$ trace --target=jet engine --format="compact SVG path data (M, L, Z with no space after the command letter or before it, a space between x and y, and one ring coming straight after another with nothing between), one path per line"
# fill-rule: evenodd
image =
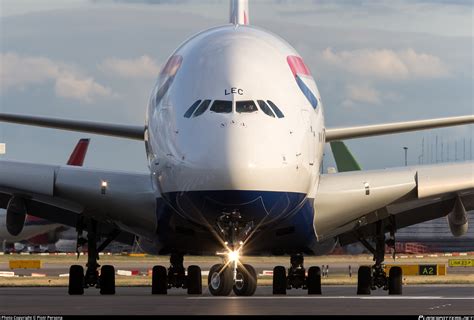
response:
M20 197L13 196L10 200L7 207L6 216L6 224L7 230L12 236L16 236L20 234L23 229L25 222L27 212L26 205L23 199Z
M458 196L452 211L448 214L447 218L448 222L451 232L455 237L459 237L467 233L468 227L468 220L467 213L461 200Z

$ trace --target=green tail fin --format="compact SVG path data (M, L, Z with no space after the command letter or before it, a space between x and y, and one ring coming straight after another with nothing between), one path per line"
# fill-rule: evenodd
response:
M335 141L330 143L331 149L337 165L338 172L358 171L362 170L359 164L354 157L345 144L341 141Z

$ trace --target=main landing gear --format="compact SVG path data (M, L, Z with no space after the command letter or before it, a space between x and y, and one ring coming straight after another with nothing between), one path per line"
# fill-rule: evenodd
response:
M187 289L187 294L198 295L202 294L202 281L201 270L199 266L193 265L189 266L187 270L187 276L183 264L184 258L182 254L174 253L170 257L170 266L167 270L164 266L154 266L152 272L152 294L162 295L166 295L168 289L177 288Z
M88 256L85 274L84 269L81 265L74 265L70 267L68 291L70 295L83 295L85 288L94 287L99 288L102 295L111 295L115 294L115 270L113 266L109 265L105 265L101 267L98 263L99 257L98 253L105 249L118 235L119 231L113 231L101 245L97 248L97 222L90 219L87 223L87 239L82 238L82 228L85 223L81 221L78 231L78 237L77 244L78 248L87 242L88 252ZM197 266L189 266L186 275L183 263L183 254L173 253L170 258L170 266L167 270L164 266L154 266L152 273L152 294L167 294L167 290L171 288L180 288L187 289L188 294L202 294L202 286L201 269Z
M88 250L88 261L86 265L87 268L85 274L82 265L71 265L69 273L69 282L68 293L71 295L82 295L85 288L94 287L99 288L102 295L111 295L115 294L115 270L113 266L109 265L105 265L100 268L100 275L99 270L100 265L98 263L99 257L98 253L104 249L115 239L118 234L118 231L113 232L97 249L97 222L91 219L87 225L87 240L83 239L81 236L78 236L78 247L87 242ZM79 230L79 235L83 232Z
M290 259L290 267L287 274L284 266L276 266L273 271L273 294L278 295L285 295L288 289L300 289L298 288L307 289L309 295L321 294L321 271L319 267L314 266L309 268L307 275L303 264L304 262L304 258L303 254L293 254Z
M397 266L391 267L387 277L384 267L385 245L394 247L395 243L394 231L390 232L391 236L386 242L385 233L383 227L382 221L378 221L376 226L377 230L375 241L375 248L367 241L361 238L359 240L374 256L375 265L371 266L360 266L358 272L358 277L357 294L362 295L369 295L371 290L375 290L378 288L383 288L383 290L388 290L389 295L398 295L402 294L402 269Z

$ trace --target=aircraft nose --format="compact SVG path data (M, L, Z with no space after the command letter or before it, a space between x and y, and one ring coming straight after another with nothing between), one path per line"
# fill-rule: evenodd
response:
M236 117L225 121L219 121L203 130L201 126L195 130L186 132L177 144L182 155L161 181L166 184L165 189L172 191L229 190L278 191L302 192L307 191L307 173L303 173L303 168L298 167L296 153L292 144L288 133L284 130L275 130L270 126Z

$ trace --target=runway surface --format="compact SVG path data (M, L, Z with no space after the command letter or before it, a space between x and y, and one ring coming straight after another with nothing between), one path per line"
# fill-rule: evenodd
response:
M184 290L171 289L167 296L152 296L150 287L119 287L115 296L101 296L98 289L91 288L86 290L84 296L67 296L67 287L17 288L0 288L0 315L101 315L105 314L116 315L148 314L171 315L246 315L250 314L273 315L356 315L361 314L394 315L402 314L417 315L474 315L474 286L429 285L431 286L405 286L403 296L389 296L383 290L375 291L369 296L357 296L355 286L331 286L323 287L323 296L308 296L303 290L290 290L287 296L273 296L271 287L259 287L254 297L212 297L205 287L202 296L188 296Z

